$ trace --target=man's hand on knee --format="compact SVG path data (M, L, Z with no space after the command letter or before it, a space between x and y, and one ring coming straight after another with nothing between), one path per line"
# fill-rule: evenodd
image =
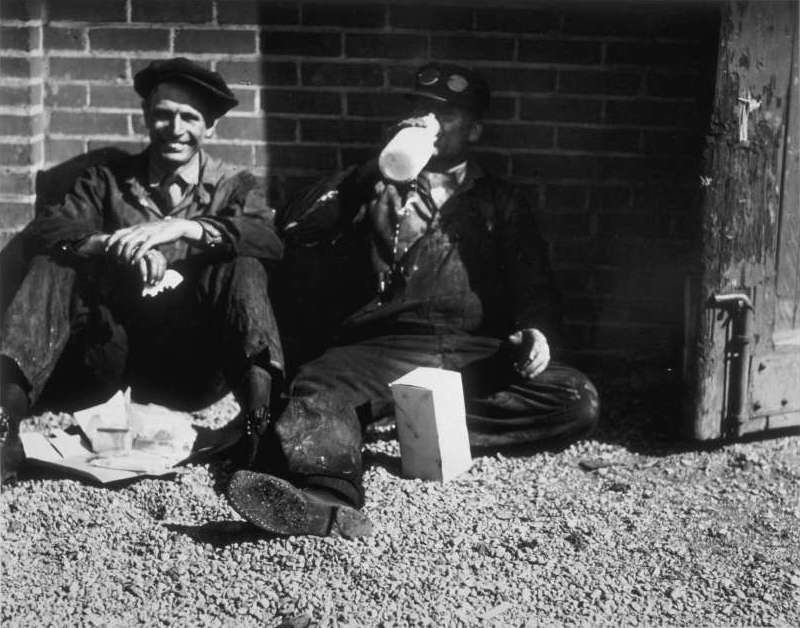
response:
M533 379L546 369L550 361L550 348L546 338L542 332L534 328L528 328L516 332L507 337L510 343L519 348L514 366L520 376L526 379Z
M167 267L167 261L164 255L158 249L150 249L138 263L137 267L142 280L143 284L147 286L153 286L159 283L164 277Z

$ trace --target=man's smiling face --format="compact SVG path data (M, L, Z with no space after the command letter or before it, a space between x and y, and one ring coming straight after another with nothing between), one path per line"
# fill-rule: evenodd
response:
M205 140L213 134L214 123L206 112L207 108L202 96L189 86L179 83L160 83L142 105L151 143L151 155L160 161L163 166L177 168L191 161Z

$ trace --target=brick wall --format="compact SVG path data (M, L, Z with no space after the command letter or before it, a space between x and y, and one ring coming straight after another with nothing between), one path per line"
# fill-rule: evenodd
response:
M646 357L673 364L680 353L682 285L696 247L695 194L698 176L698 158L715 48L715 11L707 6L654 4L638 9L631 3L570 5L496 2L408 3L257 2L253 0L2 0L0 15L1 158L0 233L3 242L32 216L35 174L87 152L114 146L133 151L145 145L138 99L131 89L132 75L152 59L183 55L219 70L232 85L242 104L220 123L209 151L268 177L276 204L316 177L373 153L384 126L405 110L400 94L410 83L414 67L426 59L448 59L483 70L496 92L480 155L487 166L524 184L538 208L565 296L573 348L588 365L591 359ZM63 170L49 170L59 175L38 178L50 191L64 182Z

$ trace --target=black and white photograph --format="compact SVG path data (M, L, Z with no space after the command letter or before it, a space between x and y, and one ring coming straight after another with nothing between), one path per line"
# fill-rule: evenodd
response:
M800 626L800 3L792 0L0 0L0 624L10 627L198 627L333 628L623 626Z

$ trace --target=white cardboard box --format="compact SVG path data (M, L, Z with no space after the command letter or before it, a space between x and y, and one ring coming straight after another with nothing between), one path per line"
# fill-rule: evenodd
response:
M447 481L468 469L472 462L467 431L465 408L461 378L459 372L429 367L418 367L404 376L390 383L395 403L395 414L402 461L402 471L405 476L431 480Z

